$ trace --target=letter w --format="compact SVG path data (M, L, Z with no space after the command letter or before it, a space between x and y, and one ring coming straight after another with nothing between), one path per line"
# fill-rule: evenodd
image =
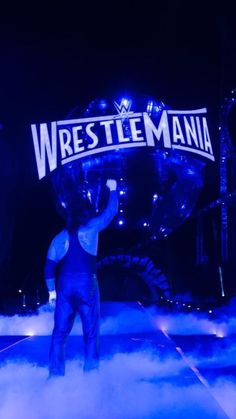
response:
M31 127L33 138L34 147L37 166L39 179L42 179L46 174L46 159L47 157L50 172L57 168L57 151L56 134L57 136L56 127L56 122L51 122L51 141L49 135L48 128L46 123L40 124L40 135L38 139L37 129L35 124L32 124Z

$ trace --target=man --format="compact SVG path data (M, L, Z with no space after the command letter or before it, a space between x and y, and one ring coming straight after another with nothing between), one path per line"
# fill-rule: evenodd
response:
M91 205L89 200L85 201L80 213L75 214L67 219L67 228L59 233L52 241L47 254L47 259L45 269L45 277L47 286L49 293L49 302L56 298L56 304L54 316L54 327L51 341L49 365L49 376L60 375L65 375L65 356L64 351L66 339L71 331L77 313L80 313L83 331L85 359L84 366L85 371L98 367L99 357L99 350L98 346L99 334L99 326L100 304L99 291L96 273L96 261L99 232L108 226L118 211L117 181L108 178L106 185L110 189L108 204L101 214L91 218Z

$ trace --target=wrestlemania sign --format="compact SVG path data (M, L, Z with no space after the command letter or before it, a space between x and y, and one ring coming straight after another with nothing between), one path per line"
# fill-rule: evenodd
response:
M78 159L114 150L142 147L150 147L154 149L178 150L194 154L213 161L215 160L212 148L207 121L207 108L192 110L172 110L165 107L161 101L162 107L152 100L146 101L143 111L132 110L132 100L124 99L120 101L113 101L113 108L109 115L95 109L100 115L95 115L90 112L88 116L79 118L31 125L35 155L39 179L43 178L58 167ZM104 107L107 102L101 101Z

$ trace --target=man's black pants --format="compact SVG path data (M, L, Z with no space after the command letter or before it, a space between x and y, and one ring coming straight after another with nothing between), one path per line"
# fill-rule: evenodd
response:
M79 314L81 318L83 332L84 346L84 370L87 371L98 367L99 357L99 330L100 308L100 299L97 278L95 274L82 274L78 275L65 275L58 280L56 306L54 316L54 327L52 335L50 351L49 370L50 376L55 375L65 375L65 348L66 340L72 329L76 315Z

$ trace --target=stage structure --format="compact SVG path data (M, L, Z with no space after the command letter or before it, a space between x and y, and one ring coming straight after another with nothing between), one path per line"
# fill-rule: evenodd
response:
M221 256L222 262L228 262L230 257L229 250L229 209L232 205L235 206L236 202L236 186L235 179L233 179L233 171L236 161L236 151L235 144L233 144L233 139L230 133L230 113L235 108L236 100L236 88L230 92L230 96L225 98L225 101L221 108L221 124L219 128L220 130L220 197L221 219Z
M127 254L120 254L110 255L103 258L98 262L98 270L101 271L103 280L101 282L101 293L105 292L106 299L110 299L113 300L117 293L120 298L123 291L123 298L125 297L124 286L127 282L132 283L131 275L139 277L146 286L146 290L143 286L143 290L142 301L149 301L149 303L154 303L163 299L168 300L171 296L171 292L167 277L153 262L148 256L141 257L140 255L134 255L125 253ZM106 269L108 272L108 281L111 282L112 278L112 272L119 270L122 270L122 284L119 280L117 286L114 284L111 291L107 292L108 287L103 286ZM121 288L121 291L117 292L117 288Z
M208 257L206 249L207 232L204 224L207 217L211 217L215 226L213 234L215 241L215 248L219 281L221 294L222 297L229 297L236 291L234 286L229 284L230 276L232 277L235 270L234 256L236 248L235 230L236 204L236 173L235 169L236 165L235 128L235 124L232 117L236 109L236 89L233 89L224 100L220 109L219 122L219 152L218 175L219 186L218 197L196 213L197 223L196 248L196 265L202 265L208 262Z
M98 98L92 101L84 111L79 106L72 109L63 121L31 125L38 175L39 179L49 176L54 190L57 210L64 219L79 211L85 197L89 198L97 215L106 204L107 198L106 179L113 178L117 180L120 200L119 213L108 230L113 231L142 231L145 242L154 240L159 241L166 238L186 221L193 212L203 186L206 164L214 164L215 160L207 120L207 109L183 110L172 110L161 101L148 96L137 95L132 97ZM152 274L148 275L148 268L151 262L147 256L133 251L129 254L129 249L134 249L134 243L122 250L119 257L111 241L109 255L103 255L99 265L104 265L106 258L117 261L123 258L130 269L139 266L140 274L156 298L170 297L170 291L166 278L158 266L152 266ZM143 273L140 267L143 263ZM156 287L154 292L154 282Z

